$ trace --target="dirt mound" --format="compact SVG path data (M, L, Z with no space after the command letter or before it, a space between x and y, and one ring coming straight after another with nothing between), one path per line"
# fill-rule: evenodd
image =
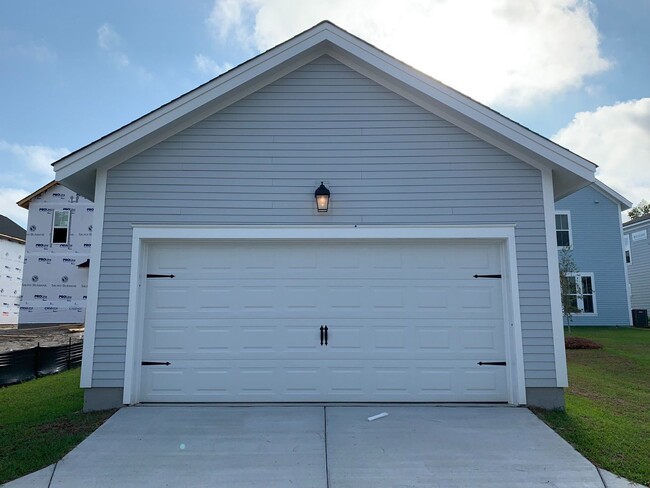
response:
M580 337L565 337L565 345L566 349L601 349L602 345L598 343L588 339Z
M78 324L65 324L60 326L38 327L25 329L9 328L0 329L0 353L8 352L14 350L19 350L28 349L34 347L38 344L43 347L57 346L67 344L70 342L74 344L83 340L83 328Z

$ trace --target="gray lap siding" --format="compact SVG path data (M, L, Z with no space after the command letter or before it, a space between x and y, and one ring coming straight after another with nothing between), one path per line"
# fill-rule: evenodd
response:
M526 379L526 387L556 387L546 251L541 172L410 102L328 57L322 57L108 171L93 372L93 387L122 387L123 383L130 270L132 223L223 225L334 225L351 224L374 225L466 225L492 223L515 224ZM332 192L331 210L323 216L314 211L313 190L323 179Z

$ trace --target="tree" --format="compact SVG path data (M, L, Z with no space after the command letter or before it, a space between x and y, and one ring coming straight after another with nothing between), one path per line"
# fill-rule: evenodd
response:
M644 216L650 214L650 203L649 203L643 199L638 205L634 207L628 212L628 216L633 219Z
M575 276L579 271L578 267L573 257L571 247L563 247L559 253L559 271L561 294L561 302L563 315L565 324L568 328L569 336L571 333L571 322L574 314L580 312L578 305L578 299L581 294L581 288L577 281Z

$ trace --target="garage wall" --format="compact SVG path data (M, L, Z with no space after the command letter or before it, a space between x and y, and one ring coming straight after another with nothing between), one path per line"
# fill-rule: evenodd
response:
M127 319L132 223L199 224L309 224L330 225L353 224L435 224L456 225L516 222L520 293L527 387L556 387L545 240L541 172L428 112L325 55L246 98L114 168L108 172L93 378L93 387L121 387L123 383ZM333 194L328 214L315 213L313 193L322 179Z

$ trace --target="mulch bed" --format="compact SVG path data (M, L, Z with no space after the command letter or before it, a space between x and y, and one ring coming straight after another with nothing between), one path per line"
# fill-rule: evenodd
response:
M566 349L601 349L602 345L592 340L580 337L565 337L565 345Z

